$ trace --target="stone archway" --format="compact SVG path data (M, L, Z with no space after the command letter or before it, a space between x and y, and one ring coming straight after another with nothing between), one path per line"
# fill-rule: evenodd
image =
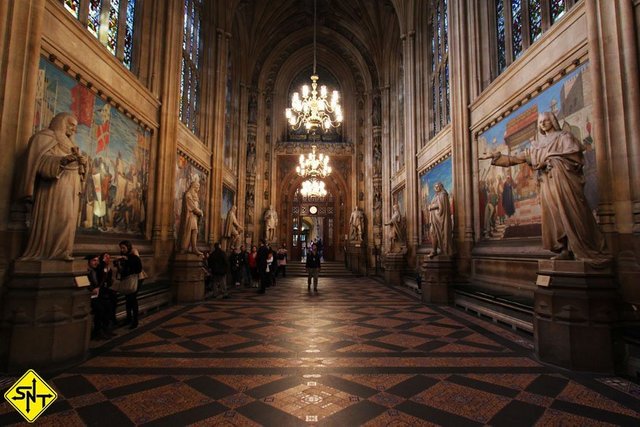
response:
M322 238L324 256L325 260L344 260L344 236L346 228L345 216L351 211L352 205L350 188L348 183L350 183L352 155L333 155L330 161L335 172L322 180L325 184L328 195L323 198L315 198L303 197L298 193L304 178L297 175L295 168L299 155L281 154L278 157L278 173L279 191L276 197L279 219L278 232L280 243L284 242L289 252L291 260L300 260L304 253L302 243L309 244L309 239L315 237ZM315 235L309 224L313 224L317 227ZM307 231L302 229L304 223ZM312 207L318 210L312 212Z

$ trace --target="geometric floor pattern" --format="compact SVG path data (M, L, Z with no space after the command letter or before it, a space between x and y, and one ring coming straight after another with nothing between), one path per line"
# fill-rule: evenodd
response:
M283 278L263 296L250 289L237 290L230 299L174 306L145 317L136 331L119 331L119 336L92 349L91 357L79 365L44 379L60 394L58 400L37 420L36 425L81 426L174 426L178 425L265 426L477 426L640 425L640 387L621 378L573 373L545 366L534 359L529 338L451 307L425 305L411 295L366 278L320 278L319 294L307 293L306 278ZM0 407L0 426L24 421L4 400Z

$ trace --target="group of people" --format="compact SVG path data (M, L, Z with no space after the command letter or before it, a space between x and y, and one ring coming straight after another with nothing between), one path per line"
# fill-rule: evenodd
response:
M286 278L286 269L288 253L284 242L279 249L275 250L262 239L259 247L253 245L249 252L244 245L233 249L228 256L222 249L219 242L214 243L214 249L211 253L205 252L203 256L203 268L205 272L205 286L206 292L215 298L229 298L228 283L232 283L236 287L257 287L259 293L264 293L267 288L276 284L276 279L279 274Z
M92 339L100 340L113 337L113 329L117 326L116 313L119 292L125 295L126 318L125 322L131 330L138 326L138 303L137 298L140 274L142 270L142 264L139 254L128 240L124 240L119 243L120 256L112 258L107 252L97 255L87 255L88 267L89 290L91 294L91 306L93 317L93 324Z

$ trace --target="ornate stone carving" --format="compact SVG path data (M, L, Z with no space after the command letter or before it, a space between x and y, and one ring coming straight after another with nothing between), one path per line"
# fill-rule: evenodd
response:
M196 176L183 196L183 200L179 236L180 253L190 252L201 256L201 252L197 249L198 219L202 217L203 213L199 206L199 199L198 192L200 188L200 183Z

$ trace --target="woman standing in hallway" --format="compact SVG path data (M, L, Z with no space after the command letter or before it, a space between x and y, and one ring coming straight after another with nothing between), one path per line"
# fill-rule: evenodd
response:
M130 281L135 282L133 286L125 290L121 287L121 292L125 294L126 310L126 319L125 323L130 325L129 328L134 330L138 325L138 302L137 298L138 288L138 279L139 275L142 271L142 265L141 260L136 251L134 252L131 242L127 240L122 240L119 245L121 256L117 261L118 272L121 282Z

